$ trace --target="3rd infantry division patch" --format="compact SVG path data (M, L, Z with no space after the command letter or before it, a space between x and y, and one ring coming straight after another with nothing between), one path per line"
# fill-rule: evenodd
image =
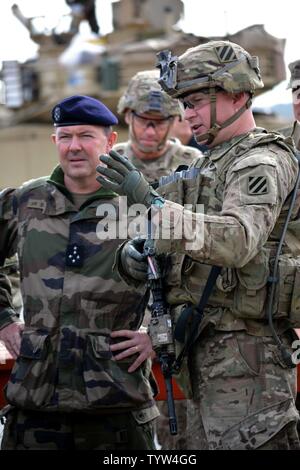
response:
M268 192L268 186L267 177L265 176L249 176L248 181L248 194L253 195L267 194Z

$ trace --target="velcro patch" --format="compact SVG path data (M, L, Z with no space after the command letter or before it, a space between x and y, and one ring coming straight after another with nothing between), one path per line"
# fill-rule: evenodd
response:
M248 194L251 195L259 195L268 194L269 192L268 184L268 180L266 176L249 176L248 179Z
M223 45L225 46L220 46L215 48L216 53L220 61L220 62L224 63L225 62L230 62L238 59L237 58L237 57L234 50L231 45Z

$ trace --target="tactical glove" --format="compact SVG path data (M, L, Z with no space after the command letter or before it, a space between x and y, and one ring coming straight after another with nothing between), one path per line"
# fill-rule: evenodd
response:
M153 204L159 207L162 207L164 200L149 184L139 170L125 157L113 150L111 150L108 155L102 155L99 157L101 162L105 163L108 167L98 166L97 171L101 175L96 178L99 183L105 188L113 191L120 195L127 195L129 205L136 203L144 204L148 208Z
M143 253L143 248L145 240L137 238L128 241L124 246L121 252L121 262L122 268L127 276L128 275L134 279L140 281L147 282L147 273L148 267L146 258Z

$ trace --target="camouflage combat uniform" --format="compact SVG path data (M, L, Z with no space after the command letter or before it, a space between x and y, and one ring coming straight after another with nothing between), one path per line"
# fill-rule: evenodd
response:
M174 202L166 200L160 215L162 221L167 219L169 210L173 211L174 217L171 223L171 240L155 240L157 253L171 253L171 269L166 282L169 286L167 300L172 305L183 303L198 304L212 264L224 267L210 298L201 325L198 338L189 359L189 370L193 400L189 417L188 433L190 437L189 448L232 449L253 449L263 446L286 426L292 440L289 445L293 448L298 442L293 433L298 417L294 402L296 389L295 369L289 369L282 360L265 318L266 308L267 282L279 232L279 228L275 225L281 213L281 207L295 184L297 164L288 146L280 136L258 130L234 139L209 151L194 166L199 169L198 177L170 183L160 188L160 192L167 200L170 193ZM185 210L182 205L204 203L204 246L198 250L186 250L186 243L193 239L192 231L180 240L172 239L172 234L181 222ZM297 300L297 293L292 294L290 285L285 284L292 273L285 270L276 299L278 321L277 328L286 343L291 341L289 328L293 325L289 305ZM265 191L251 191L251 183L265 182ZM192 226L202 215L194 212ZM172 313L177 317L179 308L175 308ZM180 192L179 185L186 189Z
M0 268L0 271L2 274L7 276L11 284L11 293L13 306L16 313L20 315L22 308L22 298L20 288L20 282L19 265L17 256L14 256L6 261L4 267Z
M6 391L7 401L16 408L9 414L4 434L3 447L21 449L28 448L143 449L152 448L151 421L158 415L148 380L150 366L146 363L133 373L126 372L133 359L114 361L110 346L110 331L122 329L138 329L142 321L145 302L145 289L137 290L130 288L112 271L115 251L121 239L101 241L96 235L97 225L103 217L96 215L97 207L102 203L110 203L117 209L118 199L114 193L100 189L77 210L63 182L63 171L57 166L50 178L42 178L26 183L16 190L5 190L0 197L0 253L11 257L17 250L19 256L25 327L22 337L20 354L13 369ZM1 305L0 327L13 321L11 305L4 301ZM70 430L74 430L75 442L71 440ZM5 284L0 297L5 297Z
M296 382L295 369L288 367L274 338L266 316L271 282L275 255L297 177L298 167L292 139L260 129L252 129L253 120L249 117L242 121L249 131L238 135L238 125L233 136L219 145L213 144L220 131L233 123L251 106L251 98L255 90L263 87L257 59L238 45L224 41L212 41L187 50L179 59L169 51L159 53L161 72L160 84L170 96L182 99L187 108L196 109L197 91L206 93L210 111L210 128L196 135L197 141L212 146L185 174L171 176L159 190L165 201L154 198L151 210L156 212L154 223L162 235L153 237L156 254L169 254L170 267L165 279L167 301L171 306L174 323L178 321L183 305L198 305L213 265L222 267L205 308L195 342L184 365L181 376L186 392L190 392L192 399L189 403L188 420L189 449L300 449L296 426L299 418L295 403ZM300 326L299 267L300 231L298 198L286 236L283 250L279 257L279 270L273 303L270 307L275 329L284 349L292 353L291 344L294 337L293 327ZM217 121L217 94L220 90L229 94L243 94L244 104L222 123ZM186 115L197 124L197 110L187 110ZM178 227L183 229L180 237ZM186 326L187 338L189 322Z

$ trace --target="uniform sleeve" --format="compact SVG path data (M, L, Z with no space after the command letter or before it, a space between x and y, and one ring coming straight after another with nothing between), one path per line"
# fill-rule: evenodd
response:
M7 276L0 272L0 330L10 324L14 322L19 321L19 318L15 311L13 307L12 300L11 284Z
M8 189L0 192L0 265L4 264L5 259L16 253L16 217L13 208L14 190ZM1 267L0 270L0 330L12 322L18 321L18 317L13 308L11 286L10 282L7 276L1 272Z
M228 172L226 178L222 210L220 215L205 215L200 212L195 213L180 205L167 200L161 211L157 213L155 224L160 226L161 231L155 242L157 253L174 252L189 255L193 260L226 267L242 267L252 259L266 242L275 225L283 204L296 182L298 167L296 160L286 151L279 148L275 150L263 151L259 153L257 149L232 166Z

